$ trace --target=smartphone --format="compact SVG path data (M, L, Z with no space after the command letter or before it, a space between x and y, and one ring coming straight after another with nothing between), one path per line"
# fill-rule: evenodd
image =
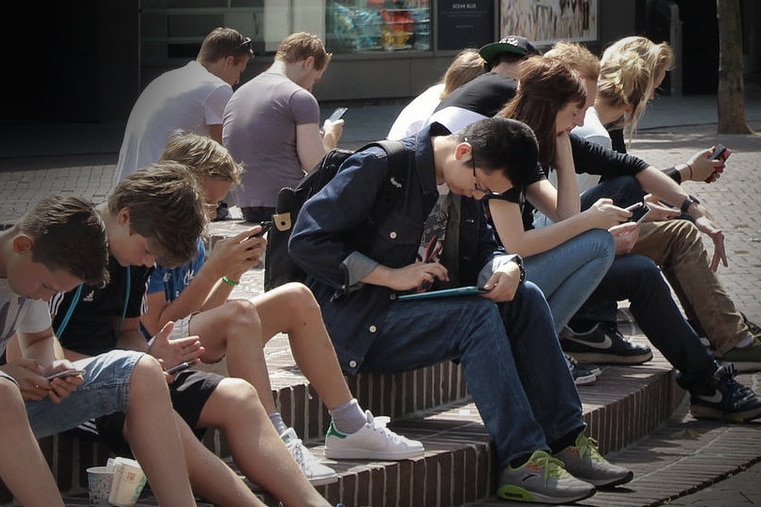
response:
M261 230L249 237L253 238L256 237L260 237L271 229L273 222L271 221L264 221L259 224L262 228Z
M419 299L423 299L458 296L475 295L483 294L489 291L485 289L474 286L465 286L467 287L462 287L409 294L400 295L397 299L400 301L405 301Z
M87 372L82 369L71 369L57 372L46 377L46 380L50 381L54 379L59 378L75 375L83 375Z
M640 202L626 208L626 210L632 212L632 216L630 217L628 221L638 223L649 213L650 209L644 202Z
M348 108L344 107L340 107L334 110L334 111L329 118L330 122L334 122L338 120L341 119L348 110Z
M713 160L719 160L726 161L729 156L731 155L731 151L723 145L718 144L713 152L710 157Z
M185 361L187 362L180 363L164 371L168 374L172 375L178 373L187 369L191 367L191 366L196 363L189 361Z

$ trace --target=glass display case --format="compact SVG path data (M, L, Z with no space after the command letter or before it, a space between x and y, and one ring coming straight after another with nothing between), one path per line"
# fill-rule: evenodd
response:
M326 44L333 53L357 53L391 51L431 51L430 0L404 1L360 0L329 0L326 12Z

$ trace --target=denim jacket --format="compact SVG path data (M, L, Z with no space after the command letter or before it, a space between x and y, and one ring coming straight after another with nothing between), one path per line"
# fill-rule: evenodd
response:
M396 269L415 262L424 223L438 198L431 137L450 134L442 125L433 124L418 134L403 141L411 157L405 181L392 182L400 188L398 195L380 195L389 173L386 154L378 147L354 154L346 160L333 180L303 205L288 246L292 257L308 274L307 282L321 306L323 315L344 373L356 373L375 338L381 335L388 306L395 303L398 293L389 288L358 282L380 264ZM479 201L454 195L454 207L449 219L442 264L448 268L451 286L483 284L498 266L513 259L498 244Z

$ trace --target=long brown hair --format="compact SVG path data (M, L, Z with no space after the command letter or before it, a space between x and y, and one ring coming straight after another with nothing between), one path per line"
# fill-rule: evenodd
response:
M499 112L498 116L515 119L527 124L534 132L539 144L539 162L547 168L554 163L556 148L556 116L561 109L570 103L577 103L582 109L586 102L586 88L582 79L561 61L536 55L528 59L522 64L519 79L519 86L515 97Z

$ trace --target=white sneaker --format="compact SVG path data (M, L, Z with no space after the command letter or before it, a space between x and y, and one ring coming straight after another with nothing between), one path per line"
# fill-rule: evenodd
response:
M329 484L338 481L337 473L331 468L322 464L303 444L301 439L299 439L293 428L289 428L279 436L280 437L310 483L314 486Z
M356 432L346 435L338 432L332 422L326 435L325 456L332 459L400 460L421 457L424 453L424 448L421 442L408 439L393 432L385 427L391 419L387 417L375 417L368 409L366 413L367 423Z

